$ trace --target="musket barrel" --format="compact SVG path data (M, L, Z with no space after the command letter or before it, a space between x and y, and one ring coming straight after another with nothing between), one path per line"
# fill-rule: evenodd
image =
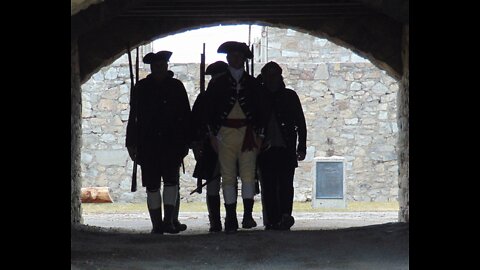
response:
M205 90L205 43L203 43L203 53L201 54L200 71L200 91L202 94Z
M137 83L139 79L139 48L137 45L136 50L136 64L135 83Z
M135 83L134 82L134 77L132 63L130 48L129 44L127 44L127 52L129 63L130 77L131 81L130 96L130 102L132 99L132 95ZM137 189L137 167L136 156L134 160L134 165L132 175L131 192L135 192ZM137 48L137 61L138 59L138 46ZM137 70L138 68L138 63L137 65Z
M251 64L251 75L254 76L254 47L252 43L251 47L251 51L253 56L252 55Z

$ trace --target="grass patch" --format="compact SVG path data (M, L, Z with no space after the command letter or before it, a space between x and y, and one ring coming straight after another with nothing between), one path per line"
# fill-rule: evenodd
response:
M399 206L398 202L347 202L347 208L313 208L311 202L294 202L293 209L294 212L356 212L379 211L399 211ZM146 203L86 203L82 204L83 214L106 213L121 213L142 212L146 212L148 211ZM205 202L192 202L190 203L182 203L180 207L180 212L207 212L207 207ZM263 210L260 202L256 201L254 205L254 212L260 212ZM243 211L243 206L239 199L237 211ZM220 210L224 211L223 204Z
M293 207L293 211L302 212L355 212L386 211L399 211L399 206L398 202L347 202L347 208L313 208L311 202L300 202L298 203L294 203Z

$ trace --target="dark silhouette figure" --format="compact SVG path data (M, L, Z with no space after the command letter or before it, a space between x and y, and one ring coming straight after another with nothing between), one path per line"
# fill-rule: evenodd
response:
M264 131L260 103L260 86L255 78L249 75L244 69L245 59L254 57L247 45L243 43L232 41L228 41L219 46L217 52L227 54L228 67L226 72L210 83L205 93L205 121L212 148L218 155L222 184L222 188L226 212L225 223L225 232L234 234L238 229L238 223L236 214L237 196L237 174L241 180L241 190L244 207L244 213L242 223L242 228L251 228L258 226L252 216L255 191L255 179L256 159Z
M136 160L141 167L142 175L142 186L146 187L147 197L147 204L153 228L151 233L176 233L186 229L186 225L178 223L179 199L179 170L184 158L188 153L191 137L191 112L187 93L182 82L173 78L172 72L168 70L168 62L172 52L166 51L162 51L155 53L149 53L143 58L143 62L150 65L151 73L137 83L133 90L130 102L130 110L126 138L126 145L131 158ZM161 183L163 179L163 203L164 215L162 221L162 206Z
M295 221L292 215L294 189L293 184L295 168L299 166L297 162L305 159L306 151L306 139L307 133L305 120L301 104L296 92L285 87L283 80L281 67L276 62L269 62L261 70L261 78L263 82L263 91L266 97L264 103L267 120L265 131L265 137L261 152L258 157L258 162L262 185L262 200L265 210L267 223L265 229L289 230Z
M214 150L211 145L206 126L202 121L205 110L205 105L204 98L205 92L201 92L195 101L192 109L194 128L196 136L193 150L197 162L194 170L193 177L207 180L207 190L206 199L210 225L209 232L218 232L222 231L222 227L220 211L220 170L217 153ZM228 64L222 61L218 61L209 65L206 69L205 74L211 76L209 83L213 83L217 77L226 73L227 72Z

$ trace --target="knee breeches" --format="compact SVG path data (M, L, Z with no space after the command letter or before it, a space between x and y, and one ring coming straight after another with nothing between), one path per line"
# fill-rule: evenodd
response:
M238 128L230 128L222 127L219 132L219 137L218 152L221 175L222 175L222 186L229 185L235 185L238 173L243 183L254 183L256 162L257 150L241 152L241 150L245 134L246 127Z

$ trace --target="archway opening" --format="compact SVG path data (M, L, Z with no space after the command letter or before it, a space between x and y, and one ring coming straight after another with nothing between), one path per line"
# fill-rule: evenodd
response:
M314 171L317 158L342 157L345 161L345 199L349 207L357 205L359 210L363 202L382 208L386 205L391 214L386 221L396 221L398 217L398 186L396 101L397 81L365 59L348 50L329 41L290 29L256 25L242 25L248 30L242 40L255 46L255 75L259 73L261 67L268 61L276 61L283 67L287 87L294 89L300 97L307 121L308 130L307 143L308 151L306 160L300 163L295 175L295 201L304 206L313 204L315 180ZM135 193L130 192L132 163L124 146L126 125L128 119L129 85L128 58L124 54L111 65L103 68L82 85L82 130L83 134L82 157L82 186L104 186L109 188L115 204L139 204L144 207L142 229L150 227L145 205L145 193L140 189ZM190 44L197 52L197 58L193 52L192 61L172 59L170 68L185 85L192 105L199 91L199 56L202 40L196 45ZM182 203L204 203L205 196L200 194L188 195L195 187L195 180L192 176L194 161L191 152L186 159L185 174L181 174L181 191ZM172 50L177 55L185 57L184 50L177 51L167 46L165 40L174 36L155 41L140 48L140 57L148 52L163 49ZM326 221L317 225L318 229L342 226L340 222L333 224ZM140 64L140 79L148 74L148 67ZM217 48L208 41L211 36L203 34L207 48ZM354 212L350 219L358 218L359 211ZM316 209L315 213L326 213L325 209ZM115 224L107 222L102 224L110 228ZM217 30L213 27L196 30ZM218 58L211 58L207 65ZM359 222L359 225L372 224ZM85 224L89 224L87 216ZM261 205L258 199L257 207Z

